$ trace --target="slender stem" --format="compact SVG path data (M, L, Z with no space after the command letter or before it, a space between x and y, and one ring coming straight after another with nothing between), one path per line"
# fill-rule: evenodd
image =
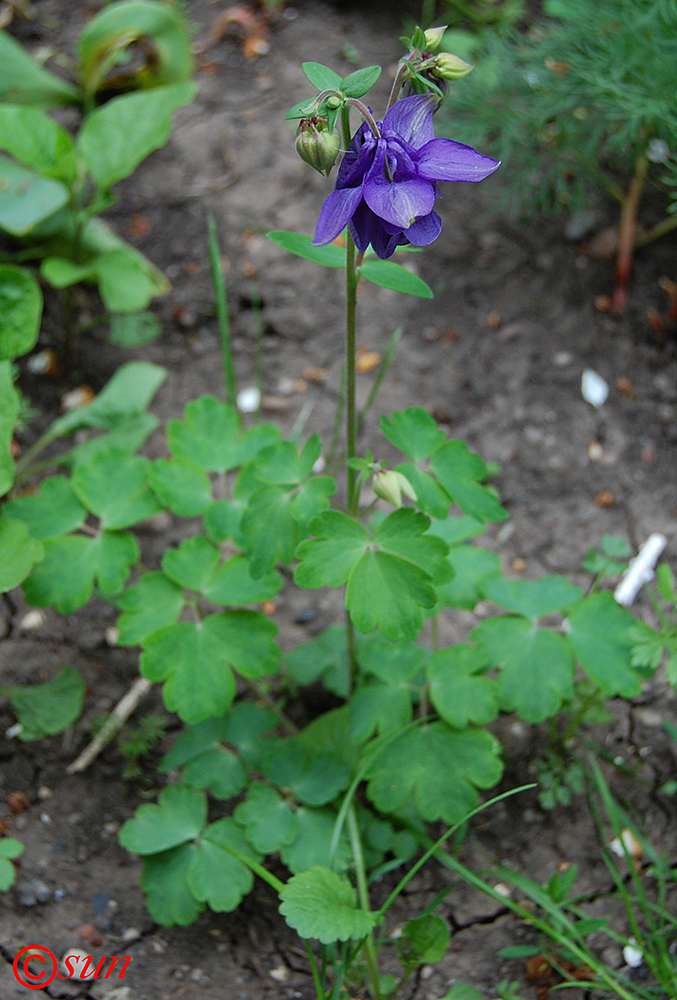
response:
M565 746L568 741L577 733L585 714L599 693L599 689L595 688L591 694L585 699L578 711L570 721L567 726L561 738L561 743Z
M262 686L258 681L252 678L243 678L246 684L260 700L264 701L267 707L275 714L283 728L292 735L298 734L299 730L297 726L291 721L279 707L271 696Z
M627 290L631 274L637 222L637 214L648 168L648 161L645 155L641 155L636 159L634 175L631 181L623 203L619 229L619 241L616 268L616 282L612 304L612 310L617 313L622 312L627 302L628 296Z
M260 418L263 393L264 367L263 346L263 327L261 307L261 302L256 288L253 284L250 291L251 303L255 321L255 383L258 390L259 399L257 413L258 418Z
M677 213L664 219L658 223L641 233L636 235L634 243L635 248L642 247L663 236L677 227Z
M347 98L346 104L356 109L367 123L375 138L378 139L381 137L381 133L377 123L371 112L364 103L354 98Z
M391 89L386 109L386 114L397 101L400 91L410 71L410 63L421 54L417 50L400 59Z
M226 400L237 411L237 387L230 335L230 327L225 283L222 271L220 250L215 220L212 214L208 212L207 219L210 267L221 340L221 349L224 373Z
M310 943L306 938L305 943L314 984L316 990L317 1000L324 1000L325 993L322 987L317 967Z
M349 460L356 457L356 434L357 430L356 411L356 300L357 278L355 267L355 245L350 233L347 233L346 278L346 459ZM347 464L347 507L351 514L357 514L357 471Z
M362 909L365 913L371 912L364 858L359 830L354 806L351 802L347 815L347 823L356 875L359 902ZM375 1000L380 1000L380 984L375 942L371 932L364 940L363 948L372 985L371 993Z

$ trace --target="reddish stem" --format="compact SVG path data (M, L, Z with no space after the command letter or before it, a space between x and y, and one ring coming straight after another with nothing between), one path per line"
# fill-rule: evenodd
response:
M613 312L622 313L628 300L628 287L632 270L635 235L637 226L637 214L648 167L648 162L645 156L641 155L636 160L634 176L631 181L623 202L619 230L619 241L617 254L615 287L611 307Z

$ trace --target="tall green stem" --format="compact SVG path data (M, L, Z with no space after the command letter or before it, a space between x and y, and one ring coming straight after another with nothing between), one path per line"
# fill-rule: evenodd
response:
M348 461L356 456L357 419L356 408L356 293L358 278L355 267L355 247L353 239L348 232L347 237L346 272L346 457ZM357 492L357 470L347 464L347 506L350 513L356 515L358 499Z
M226 289L224 277L222 272L221 255L215 220L212 214L208 213L207 217L210 266L218 322L220 333L226 400L237 412L237 386L232 349Z
M351 803L347 813L347 824L356 876L359 902L362 909L366 912L370 912L370 905L365 865L359 829L354 805ZM374 1000L380 1000L380 984L375 942L373 937L370 933L365 939L363 947L371 981L371 990Z

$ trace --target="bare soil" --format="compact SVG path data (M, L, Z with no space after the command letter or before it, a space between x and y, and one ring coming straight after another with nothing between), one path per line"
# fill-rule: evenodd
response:
M493 212L501 171L481 185L446 185L442 200L443 235L427 252L407 260L435 288L435 300L425 303L370 286L360 296L360 344L381 352L394 327L406 329L361 441L379 457L389 457L375 414L422 404L453 435L502 468L496 481L511 517L509 527L489 534L507 569L529 578L557 571L584 582L579 560L606 533L623 535L636 547L654 530L666 534L672 555L677 538L677 346L674 338L658 344L645 318L648 307L666 310L658 278L675 276L676 236L638 252L629 308L621 317L595 311L594 297L611 290L612 270L565 237L565 219L514 226ZM416 15L418 4L300 1L274 19L268 54L247 60L235 32L211 44L208 29L225 4L208 0L187 0L198 48L200 93L194 104L178 112L172 140L122 185L109 221L168 274L173 291L155 307L165 326L161 340L137 353L113 348L98 330L75 340L64 376L55 383L23 373L22 385L39 412L23 445L55 416L62 393L85 381L97 391L123 361L136 356L167 366L170 374L153 407L163 421L180 414L187 401L202 393L222 394L222 372L207 255L205 211L216 213L227 275L237 367L241 385L253 384L257 298L261 302L267 415L289 431L303 410L307 429L329 438L339 382L343 330L341 276L287 255L264 237L271 228L310 233L330 184L297 159L285 110L310 92L299 63L320 61L345 74L358 65L382 64L387 70L371 101L376 109L385 99L405 14ZM43 944L59 955L78 944L98 957L120 952L132 956L126 976L83 985L60 980L44 991L47 996L119 1000L283 1000L315 996L304 953L279 915L273 893L260 883L235 914L207 914L187 929L156 927L146 912L139 884L141 863L117 845L116 830L155 791L152 767L140 781L122 780L123 758L112 745L83 776L66 777L65 768L88 739L93 721L119 700L138 672L136 651L110 648L104 635L116 611L100 601L65 619L49 611L43 625L27 634L18 627L26 608L18 591L0 609L0 675L2 683L43 681L68 662L81 670L89 685L85 715L65 736L38 744L0 743L0 800L23 791L30 807L18 816L0 806L8 830L26 845L15 888L0 901L0 997L28 996L12 975L12 958L25 944ZM546 814L531 793L495 808L476 826L461 855L477 868L502 860L543 881L562 863L579 864L581 891L600 895L610 888L596 832L583 799ZM677 859L675 803L655 790L675 775L676 751L661 728L662 719L677 721L674 693L659 676L635 703L613 705L613 721L590 734L637 773L635 780L611 773L614 793L634 805L657 849ZM440 908L454 935L446 958L411 981L407 1000L438 1000L455 981L470 983L490 998L503 978L518 980L525 1000L545 994L525 978L523 963L496 957L498 948L533 940L533 934L496 902L458 885ZM36 21L16 27L24 44L71 46L96 3L35 0ZM282 597L277 610L286 649L328 626L336 611L330 599L315 594ZM501 723L507 762L505 788L530 779L530 763L543 746L543 735L509 718ZM452 877L431 864L411 885L392 915L391 929L419 912ZM148 566L187 529L182 521L161 517L140 536ZM611 386L608 402L596 412L580 396L581 373L590 366ZM49 301L42 344L54 344L61 337L59 304ZM461 638L476 618L462 612L444 622L444 639ZM620 949L606 946L605 961L622 965ZM362 402L376 374L358 376ZM614 223L613 208L601 208L598 226ZM325 381L309 379L308 367L328 370ZM159 696L152 695L140 710L161 709ZM163 449L159 434L148 446L152 456ZM78 304L87 311L95 298L83 292ZM589 445L601 443L599 461L590 460ZM1 720L6 730L14 720L6 709Z

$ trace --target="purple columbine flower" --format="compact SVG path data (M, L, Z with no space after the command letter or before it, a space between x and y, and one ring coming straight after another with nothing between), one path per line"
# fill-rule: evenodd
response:
M340 165L334 190L325 201L317 223L313 245L325 245L335 239L348 224L358 251L364 252L370 244L381 259L388 259L399 245L410 244L425 246L433 242L441 232L441 219L432 209L438 195L437 181L479 182L499 168L499 162L482 155L471 147L445 138L435 138L432 118L437 99L431 95L416 95L401 100L392 106L378 126L381 136L376 136L366 120L357 130Z

